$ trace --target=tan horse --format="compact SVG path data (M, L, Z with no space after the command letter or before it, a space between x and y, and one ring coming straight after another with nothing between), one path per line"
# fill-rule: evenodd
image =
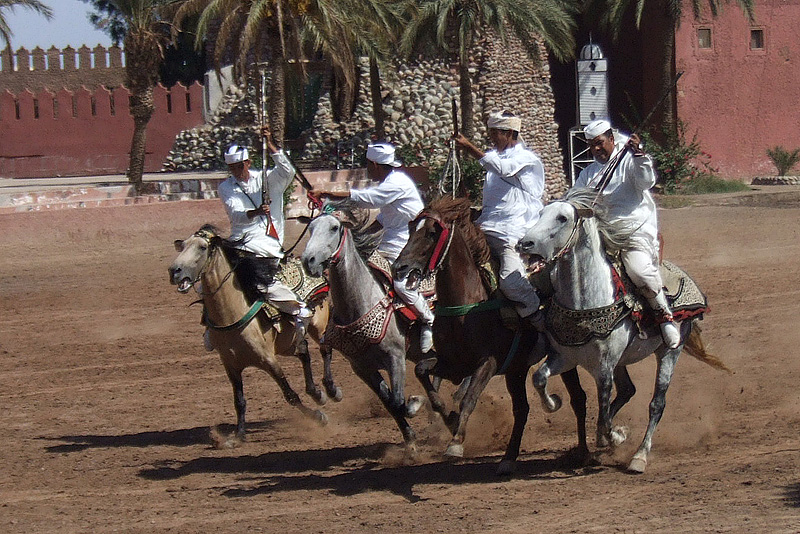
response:
M245 438L245 416L246 402L243 391L242 372L249 367L256 367L270 374L280 387L287 402L300 409L303 414L322 424L327 423L327 417L321 410L308 408L290 385L276 355L295 355L301 360L304 371L306 391L320 406L328 400L325 392L314 383L308 346L305 340L295 341L294 320L283 315L274 320L268 318L259 305L249 302L241 288L229 256L233 243L217 235L217 231L213 226L205 225L186 240L174 242L179 254L169 269L171 283L182 293L188 292L197 282L201 283L198 289L204 306L203 323L209 327L210 342L216 348L233 388L237 417L236 440ZM308 327L308 334L318 343L330 318L327 296L317 308ZM328 396L341 401L341 391L333 382L331 371L331 349L321 346L324 366L324 383Z

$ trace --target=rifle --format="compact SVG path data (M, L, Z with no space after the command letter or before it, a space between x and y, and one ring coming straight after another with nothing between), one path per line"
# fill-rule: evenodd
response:
M268 145L267 140L263 133L264 128L269 126L267 117L266 102L266 74L264 70L261 70L261 85L260 119L262 146L262 205L269 208L271 201L267 181L267 173ZM265 215L267 223L266 234L280 241L277 231L272 220L269 210Z
M449 192L454 199L457 195L466 196L461 179L461 171L458 152L455 140L451 139L449 143L450 149L443 171L441 181L439 185L440 194L444 195L448 193L447 179L451 178L451 188ZM451 101L452 110L453 132L453 138L459 134L458 110L457 102L454 97Z
M603 172L599 181L595 189L599 195L604 191L615 171L619 165L625 154L631 150L630 146L626 145L623 150L619 151L609 163ZM664 91L659 99L640 123L634 130L631 135L638 135L651 118L655 112L672 92L675 88L679 79L683 75L684 71L679 71L673 79L669 87Z

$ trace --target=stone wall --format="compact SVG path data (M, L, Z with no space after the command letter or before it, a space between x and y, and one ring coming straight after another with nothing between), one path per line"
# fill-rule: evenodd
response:
M503 46L498 39L487 39L475 49L472 60L476 144L488 147L485 122L489 112L507 109L523 118L522 135L529 147L538 153L545 164L548 196L560 197L567 187L554 117L554 103L546 54L543 50L538 64L528 58L520 43L513 40ZM382 72L383 103L386 116L386 136L404 152L411 151L429 163L441 163L448 154L447 142L452 130L451 99L458 99L459 88L456 66L441 60L396 64L394 71ZM181 133L165 165L165 170L222 169L221 155L227 145L233 142L255 143L255 105L251 103L254 91L232 88L217 113L206 126ZM372 138L374 125L369 88L369 65L365 57L360 63L362 83L352 119L344 123L334 122L330 94L322 94L311 129L306 132L303 149L292 156L296 162L318 168L337 168L337 154L343 146L354 148L354 162L361 165L366 145Z

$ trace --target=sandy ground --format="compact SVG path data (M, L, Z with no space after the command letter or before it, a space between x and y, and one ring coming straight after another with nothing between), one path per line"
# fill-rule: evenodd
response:
M509 480L493 475L511 428L510 402L501 379L492 380L470 423L463 461L443 462L445 427L424 413L412 422L422 439L421 454L413 464L402 461L399 432L340 355L333 370L344 389L344 401L325 406L330 425L317 428L284 403L272 379L252 369L245 375L250 440L237 450L212 449L208 432L219 424L227 432L235 418L230 387L216 355L203 351L199 308L168 284L167 269L174 256L172 240L186 237L207 221L226 227L224 214L217 200L150 205L2 215L0 247L0 395L6 439L0 451L0 532L269 532L284 533L421 532L428 533L485 532L800 532L800 417L797 385L800 374L800 288L796 276L800 253L800 206L702 206L661 211L667 256L694 276L708 294L712 310L703 323L708 346L735 370L732 376L718 372L685 355L680 361L646 475L629 475L623 469L644 431L654 374L652 360L631 368L639 392L616 420L631 427L632 438L597 468L570 469L559 459L574 443L574 418L568 408L548 416L533 404L518 474ZM296 389L303 384L296 359L282 360ZM596 421L595 387L582 375L590 400L591 429ZM411 373L408 389L422 392Z

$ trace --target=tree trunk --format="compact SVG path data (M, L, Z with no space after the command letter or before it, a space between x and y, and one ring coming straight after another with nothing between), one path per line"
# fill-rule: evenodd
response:
M285 71L286 65L283 58L278 55L271 63L272 76L271 79L271 85L269 90L268 113L271 132L275 141L278 146L282 146L284 141L286 126L286 104Z
M133 185L137 195L141 193L143 188L143 176L146 152L146 129L154 110L153 95L153 89L150 87L143 90L137 91L131 95L131 113L134 119L134 128L131 145L128 178L129 182Z
M461 133L466 137L471 139L474 134L473 109L473 99L471 79L469 71L468 59L462 56L459 61L459 81L460 95L461 117Z
M370 58L370 85L373 115L375 123L374 132L376 140L381 141L385 139L385 121L384 112L382 104L382 92L380 75L380 71L377 62L374 58Z
M663 44L663 54L661 60L662 62L660 72L661 79L659 83L662 96L666 91L671 91L669 96L665 101L662 107L661 117L662 119L663 131L672 134L677 134L677 87L673 90L672 86L675 73L675 38L677 22L669 16L668 28L665 32L665 36Z

